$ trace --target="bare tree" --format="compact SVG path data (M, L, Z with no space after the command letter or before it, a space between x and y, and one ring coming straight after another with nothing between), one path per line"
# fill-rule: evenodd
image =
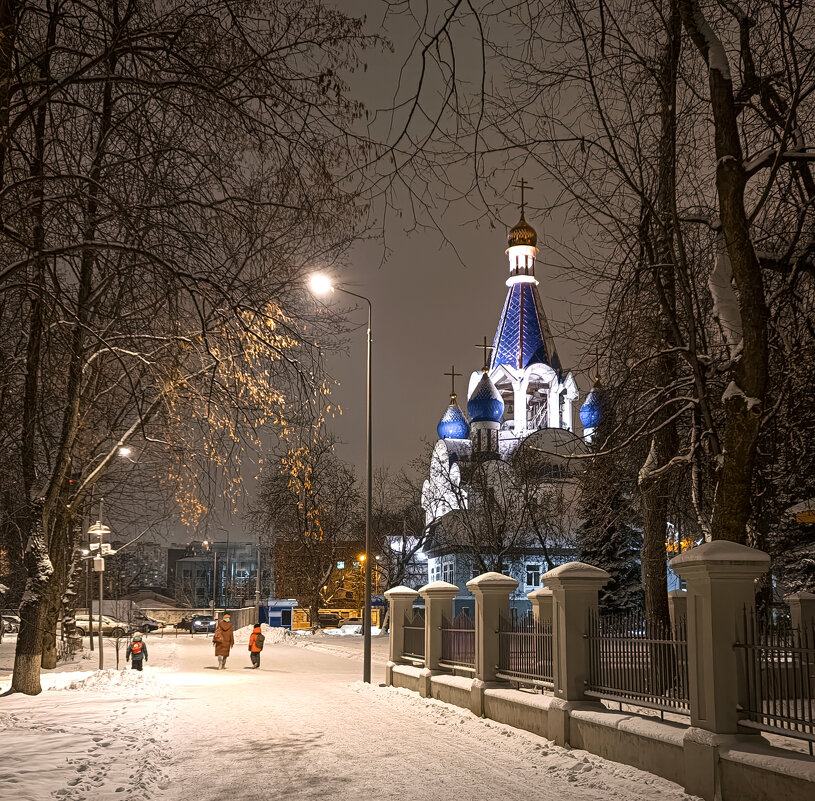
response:
M129 474L160 475L189 522L202 512L216 490L234 499L240 491L240 453L247 447L257 447L262 426L284 429L291 390L317 394L324 388L303 323L312 316L299 287L306 264L337 258L359 230L358 187L334 178L366 149L349 131L362 109L348 97L339 73L356 65L356 52L369 42L358 21L303 0L263 0L235 9L225 3L93 3L83 6L35 0L14 5L14 36L2 39L0 110L7 120L0 133L3 183L0 187L3 385L0 389L0 440L19 466L20 490L4 510L4 526L16 525L26 546L28 575L12 690L36 694L43 633L53 631L77 528L92 487L116 486L124 471L117 458L122 445L137 446L139 459ZM323 330L316 318L308 336Z
M323 591L334 569L339 550L356 532L360 515L360 498L356 479L351 468L340 461L335 452L335 440L321 428L314 431L307 427L291 433L289 440L283 442L270 470L263 474L253 516L263 541L275 554L276 570L285 572L291 583L286 593L294 594L302 604L310 609L312 626L317 626Z

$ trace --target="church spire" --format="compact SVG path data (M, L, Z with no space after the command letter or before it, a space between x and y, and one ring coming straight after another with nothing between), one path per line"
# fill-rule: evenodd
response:
M505 281L509 289L494 340L490 368L503 364L516 369L525 369L530 363L545 363L560 372L561 366L538 292L538 281L535 277L535 263L538 252L536 231L525 219L525 191L531 188L522 177L518 185L521 191L520 220L509 232L506 253L509 260L509 278Z

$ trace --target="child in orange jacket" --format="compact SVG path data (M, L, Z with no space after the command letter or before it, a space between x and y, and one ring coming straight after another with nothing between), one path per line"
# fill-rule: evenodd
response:
M248 650L250 651L250 657L252 664L254 670L260 668L260 654L263 648L265 637L262 633L260 623L256 623L254 627L249 640Z

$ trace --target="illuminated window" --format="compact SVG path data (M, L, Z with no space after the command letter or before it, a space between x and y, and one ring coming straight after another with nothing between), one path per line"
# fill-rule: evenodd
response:
M337 561L337 569L339 570L343 570L345 567L345 562L343 561Z

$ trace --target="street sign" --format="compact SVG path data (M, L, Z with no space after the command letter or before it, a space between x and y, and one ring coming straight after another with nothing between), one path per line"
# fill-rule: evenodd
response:
M800 512L796 514L796 520L800 523L815 523L815 509L811 509Z
M101 548L101 554L103 555L108 554L112 555L114 552L110 543L94 543L92 542L88 544L91 551L97 551Z

